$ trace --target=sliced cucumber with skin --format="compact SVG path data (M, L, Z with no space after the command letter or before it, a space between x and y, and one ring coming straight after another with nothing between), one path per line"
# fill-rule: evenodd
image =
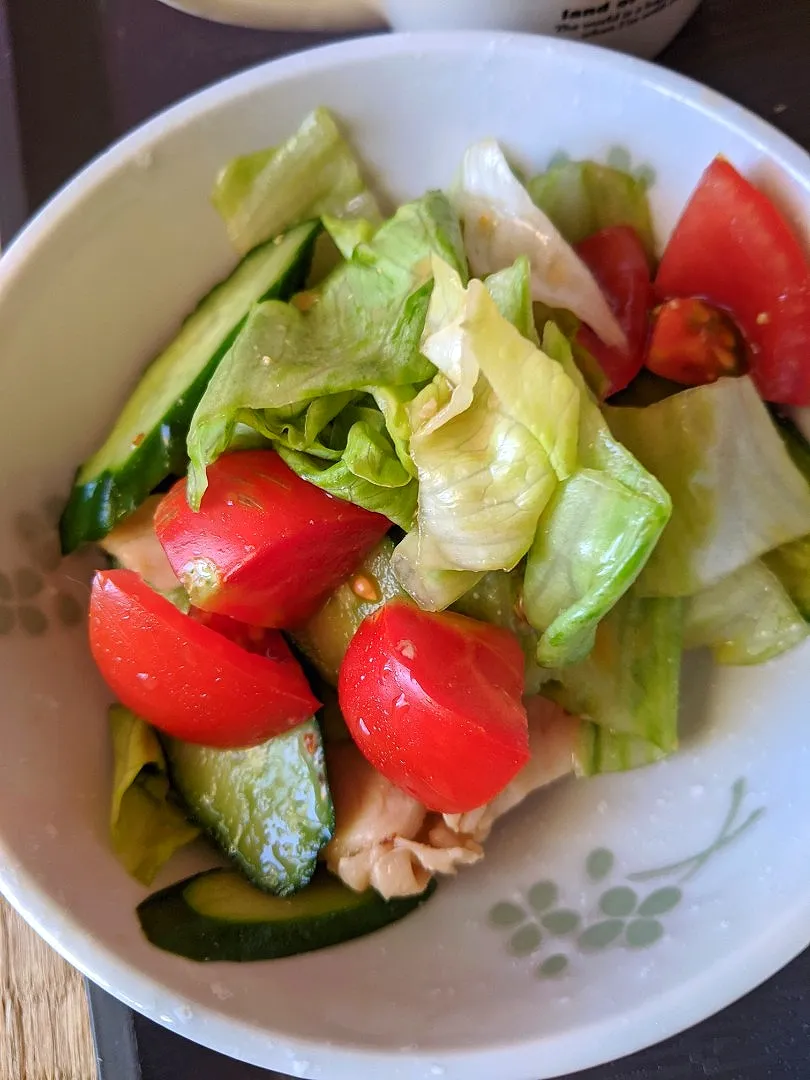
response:
M260 893L234 871L214 870L194 876L151 895L136 910L145 936L154 946L194 961L248 962L275 959L321 949L372 933L406 916L431 896L436 886L432 881L421 895L385 901L374 889L357 894L324 870L320 870L306 890L286 900Z
M172 781L196 822L204 828L218 846L258 888L284 897L307 885L315 870L319 851L331 838L334 828L334 809L326 777L323 745L318 724L313 719L252 749L224 751L167 738L163 741Z
M320 224L311 221L249 252L228 278L213 289L186 320L174 341L151 363L131 395L102 447L80 467L59 526L63 553L70 552L85 542L101 539L121 520L132 513L166 476L185 474L187 462L186 440L192 415L217 365L235 339L251 307L259 301L274 298L285 300L304 284Z
M365 559L352 576L337 588L317 614L303 626L290 633L290 637L326 680L336 686L341 664L349 643L364 619L389 601L406 596L391 567L391 560L395 547L394 541L386 537Z

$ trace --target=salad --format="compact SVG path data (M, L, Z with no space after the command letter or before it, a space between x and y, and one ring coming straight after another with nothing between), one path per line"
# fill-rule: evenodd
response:
M810 262L777 208L723 157L709 163L659 260L644 180L598 162L557 159L540 176L522 178L493 139L470 146L448 191L431 191L389 213L365 182L363 169L329 112L319 108L284 144L230 161L216 181L213 200L241 260L228 278L206 295L140 380L101 447L79 469L60 524L63 549L98 542L110 561L94 578L89 611L90 650L117 703L109 709L114 761L110 840L121 863L147 885L177 850L204 834L221 863L147 897L137 912L151 942L191 960L262 960L320 948L377 930L428 900L437 877L480 860L494 822L533 791L568 774L585 777L653 764L677 749L680 668L684 650L708 647L719 665L763 663L807 639L810 626L810 448L788 413L810 403Z

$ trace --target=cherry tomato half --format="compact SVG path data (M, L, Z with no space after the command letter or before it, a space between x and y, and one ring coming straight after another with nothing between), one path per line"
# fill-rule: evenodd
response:
M326 597L355 567L391 526L386 518L329 495L296 475L274 451L258 450L226 454L208 469L208 487L198 514L187 505L185 481L178 482L160 504L155 516L155 529L172 566L194 606L226 615L252 625L290 628L307 620L322 604Z
M625 334L628 343L625 349L605 345L590 328L582 326L577 334L577 342L594 357L609 383L605 397L625 388L642 368L648 328L648 316L652 300L652 292L648 259L644 247L634 229L628 226L617 226L604 229L576 245L576 251L597 280Z
M695 386L713 382L722 377L740 374L743 369L745 358L745 347L738 331L729 316L701 300L692 298L671 300L664 304L654 313L653 324L645 364L648 369L661 377L686 385Z
M339 702L350 731L360 750L379 772L431 810L457 814L485 805L503 789L529 760L527 717L521 699L524 681L524 659L516 638L504 630L458 615L427 613L404 601L393 601L367 618L352 639L340 671Z
M89 616L90 649L100 672L120 702L162 731L185 741L223 748L254 746L308 719L319 706L302 671L279 633L256 644L262 652L248 651L229 637L183 613L154 591L132 571L114 570L97 573L92 587Z
M781 404L810 405L810 263L802 246L772 202L723 158L716 158L704 174L678 222L661 261L655 285L659 298L699 297L730 313L741 328L751 352L750 373L764 399Z

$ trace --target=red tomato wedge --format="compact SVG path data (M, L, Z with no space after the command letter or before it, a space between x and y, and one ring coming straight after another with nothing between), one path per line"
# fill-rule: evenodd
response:
M661 261L655 284L659 298L700 297L729 312L742 330L751 352L750 373L764 399L775 403L810 405L810 263L802 246L770 199L760 192L725 159L717 157L704 174L678 222Z
M497 795L529 760L527 716L521 700L524 683L524 659L518 642L510 633L459 615L427 613L403 601L393 601L366 619L351 641L340 672L338 700L350 731L361 752L380 773L433 811L458 814L484 805Z
M655 312L646 360L646 367L659 376L686 385L695 386L713 382L722 377L737 375L742 371L745 359L745 346L736 327L729 316L701 300L693 299L674 299L664 304Z
M298 477L274 451L257 450L226 454L208 469L208 487L197 514L187 505L185 481L178 482L160 504L155 516L155 530L172 566L194 606L258 626L291 628L307 620L389 529L388 519L331 496Z
M605 228L576 245L577 253L590 270L603 292L627 339L627 347L622 349L605 345L589 327L584 326L578 331L577 342L594 357L608 381L605 397L625 388L639 372L643 364L652 294L649 265L645 250L635 230L627 225Z
M256 654L182 612L148 586L131 570L111 570L97 573L92 588L89 616L90 649L102 676L121 703L165 733L186 741L221 748L237 748L258 744L308 719L319 706L301 669L278 633L271 644L263 638L263 655Z

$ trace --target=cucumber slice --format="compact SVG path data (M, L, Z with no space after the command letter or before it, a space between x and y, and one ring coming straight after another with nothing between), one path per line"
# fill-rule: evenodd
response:
M315 871L319 851L330 840L334 829L334 810L326 776L322 741L317 721L311 720L252 749L224 751L165 738L164 745L172 781L197 823L206 830L218 846L258 888L285 897L306 885Z
M406 916L432 895L436 885L432 881L422 895L386 901L372 889L357 894L322 869L306 889L288 900L260 893L234 871L212 870L184 880L152 895L139 905L137 912L145 937L158 948L192 960L243 962L277 959L332 946L373 932Z
M290 637L326 680L336 686L341 664L349 643L364 619L390 600L406 596L391 567L391 559L396 545L390 538L385 538L366 558L349 579L339 586L316 615L303 626L290 633Z
M319 224L311 221L249 252L227 279L212 290L187 319L174 341L150 364L122 411L103 446L80 467L60 523L62 550L67 554L82 543L100 539L141 504L151 491L168 476L185 474L187 462L186 439L192 415L216 367L236 337L251 307L258 301L271 298L288 299L305 281Z

